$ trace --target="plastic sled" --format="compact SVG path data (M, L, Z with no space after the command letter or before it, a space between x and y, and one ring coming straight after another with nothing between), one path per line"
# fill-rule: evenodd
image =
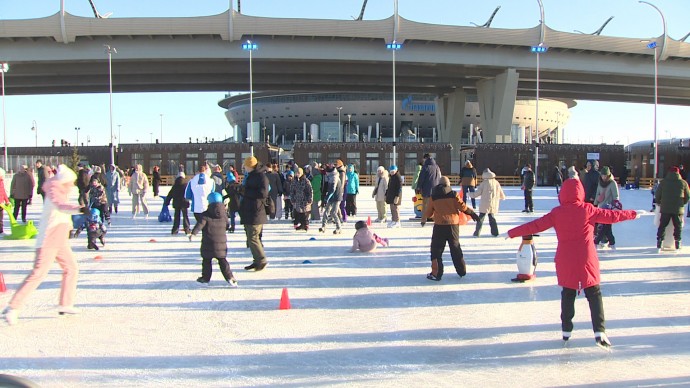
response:
M34 226L33 221L29 220L26 224L19 224L16 220L13 215L13 206L4 204L0 204L0 205L7 213L10 221L11 227L11 234L3 236L6 239L11 240L30 239L35 238L38 233L38 229Z
M166 202L166 196L161 195L160 198L162 198L164 204L158 216L158 221L161 222L172 222L172 217L169 210L169 206L165 204Z

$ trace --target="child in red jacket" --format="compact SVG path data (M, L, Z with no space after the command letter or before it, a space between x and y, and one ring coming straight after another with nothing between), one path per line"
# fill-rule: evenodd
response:
M563 289L561 295L561 306L562 334L564 342L569 339L573 330L574 304L577 293L583 288L590 307L593 329L597 345L607 348L612 346L605 333L603 303L599 285L600 281L599 260L593 238L593 228L596 223L609 224L637 218L637 212L630 210L615 210L600 209L586 202L584 189L579 179L569 179L564 182L559 195L560 206L555 207L551 212L538 219L509 230L507 235L511 238L538 233L553 227L556 232L558 243L554 259L558 283Z

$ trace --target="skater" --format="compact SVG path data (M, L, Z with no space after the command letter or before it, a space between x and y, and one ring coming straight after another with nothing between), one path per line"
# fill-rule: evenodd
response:
M349 164L347 169L346 180L346 216L357 216L357 208L356 197L359 192L359 174L355 171L355 167L353 164Z
M470 160L466 160L464 167L460 170L461 185L463 193L463 197L466 202L468 198L471 198L471 201L473 209L476 209L475 197L470 194L475 192L477 173L476 168L472 164Z
M199 166L198 172L187 184L184 197L191 201L191 208L196 222L200 222L203 212L208 208L208 195L215 191L215 184L210 175L210 169L206 163L204 163Z
M322 179L322 175L319 167L320 167L318 162L313 162L311 169L311 176L310 180L313 192L313 198L311 210L311 221L318 221L321 219L320 212L320 208L322 196L322 187L323 183Z
M27 170L27 165L22 165L18 173L15 174L11 182L10 193L10 198L14 199L14 209L13 214L15 219L19 220L18 214L21 208L21 218L23 223L26 223L27 206L33 196L34 180Z
M273 165L269 164L265 167L267 168L266 174L269 184L269 194L276 205L280 199L279 197L283 196L284 192L287 193L284 189L284 179L281 178L281 173L276 165L274 170ZM280 220L280 214L275 214L278 212L275 212L268 215L271 220L276 219L276 215Z
M500 201L506 198L505 194L500 184L495 178L496 175L487 167L482 174L482 182L476 190L469 195L473 198L481 197L479 208L479 216L473 236L477 238L480 234L485 216L488 216L492 236L497 237L499 234L494 214L498 213Z
M88 198L87 196L89 187L90 177L89 171L87 167L82 163L78 163L77 180L76 184L78 188L79 192L79 204L83 206L87 206L88 202Z
M108 205L107 196L103 187L100 182L96 177L92 177L90 184L89 195L89 208L94 209L98 209L100 213L100 217L102 222L110 224L110 215L107 210L108 210Z
M286 179L283 185L281 192L283 196L284 202L284 211L286 220L290 219L294 220L293 211L293 206L290 194L292 186L295 180L295 174L292 170L288 170L286 174Z
M390 176L386 192L386 203L389 204L392 218L392 221L388 224L388 228L401 228L400 217L400 212L399 208L402 202L402 181L396 165L392 165L390 168Z
M621 210L622 206L619 200L619 191L618 186L608 166L601 167L599 182L593 205L600 208ZM615 237L613 234L611 224L601 224L596 226L596 233L594 242L597 247L601 249L605 248L605 243L607 240L609 249L615 250Z
M441 172L435 160L427 152L423 157L424 162L418 178L415 193L418 193L422 195L422 213L424 214L429 201L432 194L432 190L440 183Z
M553 178L554 186L556 187L557 195L558 195L560 191L560 187L562 186L563 180L563 174L560 167L556 165L553 171Z
M158 166L153 166L152 173L152 180L153 198L158 197L159 193L160 183L161 185L162 181L160 173L160 167Z
M200 221L196 223L189 237L190 241L202 230L202 236L200 250L202 261L202 273L201 277L197 278L197 282L204 284L209 283L212 275L212 260L216 258L225 281L233 288L237 287L238 283L234 277L227 260L227 239L226 228L228 219L221 194L214 191L208 195L208 208L203 214Z
M44 202L45 200L45 194L42 188L45 181L49 176L50 172L50 166L44 166L42 160L38 159L35 163L37 178L36 187L36 191L39 196L40 194Z
M241 192L242 198L239 211L241 223L244 227L247 241L247 245L250 249L252 254L253 260L252 264L244 267L245 270L261 271L267 266L267 260L261 239L263 228L263 224L267 223L267 216L265 203L269 195L268 179L266 177L264 165L258 162L256 157L250 156L245 159L243 166L247 174L241 187Z
M313 192L311 184L306 177L302 168L298 168L296 176L297 177L292 184L289 195L291 199L291 203L293 208L294 219L293 223L296 231L302 230L304 231L308 231L309 225L309 216L312 204Z
M43 187L46 197L41 218L38 236L36 240L36 252L33 270L22 283L3 312L5 319L9 325L17 324L19 312L29 295L38 287L48 274L54 261L57 261L63 270L59 306L58 311L59 315L70 314L77 314L81 311L73 307L77 284L78 266L71 249L69 239L69 232L72 228L71 214L79 214L81 209L86 209L79 205L69 203L69 196L77 178L76 173L63 164L58 167L58 174L46 181Z
M142 209L147 219L149 212L146 197L149 185L147 175L143 172L143 168L141 164L137 164L135 172L130 177L129 189L132 196L132 220L136 217L140 210Z
M685 205L689 203L690 191L688 187L688 183L681 179L678 167L671 167L657 189L655 195L656 202L660 207L660 223L657 232L657 249L661 249L663 241L665 237L665 230L670 221L674 226L674 231L673 235L675 242L675 248L680 250L681 246L682 223L681 223Z
M101 218L102 216L100 210L97 208L92 208L86 222L87 240L87 249L99 250L97 243L98 240L103 247L105 244L104 237L107 231L107 229L103 222Z
M521 189L523 190L525 207L521 212L529 213L533 213L533 198L532 196L533 192L533 188L535 184L535 176L530 164L526 164L524 171L522 175L522 184Z
M600 284L599 260L593 241L593 228L595 223L614 223L637 218L637 212L630 210L615 211L597 208L585 201L585 191L580 181L576 179L569 179L564 182L559 197L560 205L552 209L552 211L538 219L509 230L507 235L511 238L538 233L553 227L556 233L558 243L554 259L558 283L562 287L561 302L562 337L565 342L570 338L573 328L574 304L577 293L583 289L589 303L595 340L598 345L606 348L612 346L605 333L605 320Z
M188 216L188 209L190 205L189 201L185 197L186 182L184 182L185 178L184 172L179 172L172 187L171 188L166 197L164 206L169 206L171 203L174 210L173 225L172 224L171 234L175 235L179 233L180 221L182 218L182 224L185 235L191 234L190 223Z
M342 199L342 184L341 186L338 172L333 165L328 165L326 168L326 175L325 179L326 185L326 193L323 201L324 205L324 209L322 217L322 225L318 232L326 233L326 224L329 220L335 223L336 228L333 232L333 234L341 234L340 203Z
M377 210L377 217L375 222L379 222L383 223L387 221L386 214L386 190L388 186L389 178L388 173L384 166L379 166L377 169L376 185L375 186L372 195L375 201Z
M114 211L116 215L118 211L119 199L119 194L121 182L120 176L117 170L117 166L111 163L110 167L110 171L106 175L106 189L107 199L109 206L108 211L111 215Z
M234 233L236 225L236 221L235 219L236 215L239 211L240 199L240 185L237 181L234 175L230 171L226 175L226 187L225 185L226 196L223 198L228 200L227 206L227 210L229 221L229 226L227 230L230 233Z
M434 221L430 250L431 254L431 271L427 276L427 280L440 281L444 272L442 257L447 242L456 272L462 279L466 274L466 267L459 241L459 226L461 222L460 213L468 214L474 221L480 220L472 208L468 207L451 187L448 177L442 176L438 185L433 189L428 206L423 214L421 223L422 227L426 224L427 219L433 217Z
M368 229L366 222L360 220L355 223L356 234L353 237L353 244L350 250L351 254L358 250L363 253L374 251L379 243L383 247L389 247L389 240L386 238L382 238Z

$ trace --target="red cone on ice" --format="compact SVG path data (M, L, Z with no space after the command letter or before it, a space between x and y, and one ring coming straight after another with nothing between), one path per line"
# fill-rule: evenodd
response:
M372 225L371 221L371 217L369 215L366 222L367 227L368 226L371 226Z
M283 288L279 306L280 311L281 310L286 310L291 309L291 306L288 294L288 292L287 288Z
M6 292L6 287L3 275L4 274L0 273L0 292Z
M149 242L153 243L158 242L154 239L150 239Z
M94 257L94 260L101 260L104 258L100 255L98 255Z

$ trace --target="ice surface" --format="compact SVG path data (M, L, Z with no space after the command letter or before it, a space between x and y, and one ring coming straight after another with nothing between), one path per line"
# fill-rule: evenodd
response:
M521 241L490 237L487 220L481 237L473 238L474 222L461 227L461 243L468 266L468 275L461 279L454 274L448 252L443 256L447 271L441 282L428 281L431 223L423 228L412 217L412 201L406 200L402 207L403 228L389 229L374 223L373 231L391 240L391 246L370 254L348 253L356 219L377 218L370 187L362 187L358 198L359 216L349 219L342 235L319 234L315 223L307 234L295 232L285 219L266 225L263 238L270 265L262 272L247 272L241 268L252 261L241 228L229 237L229 261L241 288L229 289L215 264L211 285L203 286L194 281L200 274L199 240L190 243L184 235L170 236L171 223L159 223L156 218L163 201L159 198L150 200L152 217L131 219L129 196L123 191L122 202L100 252L87 251L85 235L71 242L80 265L77 305L84 312L78 317L59 317L56 311L61 273L57 264L39 289L30 297L16 326L0 325L0 372L28 378L45 387L202 386L517 386L615 385L623 386L690 385L690 252L656 254L653 214L613 226L618 250L601 253L602 282L608 334L614 345L611 354L595 347L586 298L577 297L574 335L565 349L560 338L560 289L556 284L553 259L556 243L553 229L535 239L539 255L536 280L522 284L511 283L517 272L515 253ZM0 295L0 306L4 306L32 267L34 242L2 240L0 244L0 267L9 291ZM553 187L535 189L535 214L520 213L524 202L519 188L508 187L497 218L500 232L546 213L558 201ZM650 209L651 197L649 190L620 191L625 209ZM283 287L288 289L292 310L277 310ZM41 208L41 198L35 196L29 218L37 221ZM406 186L403 198L412 198L413 192ZM686 228L683 241L690 241Z

